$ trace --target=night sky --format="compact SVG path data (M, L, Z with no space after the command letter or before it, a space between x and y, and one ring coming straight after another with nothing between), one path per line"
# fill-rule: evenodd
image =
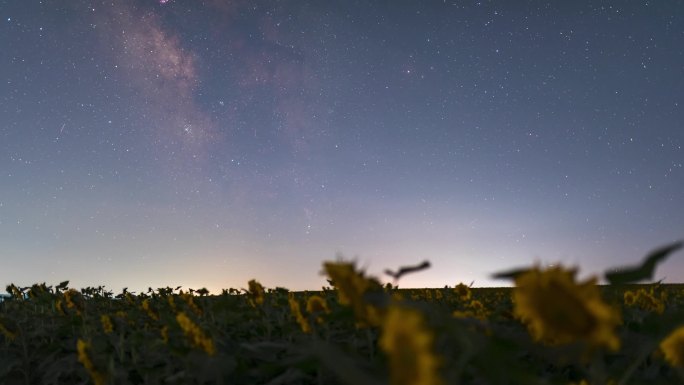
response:
M684 237L684 4L680 1L635 2L437 1L366 1L122 0L112 1L0 0L0 285L69 281L73 287L104 285L111 290L145 291L148 287L241 288L253 277L265 286L315 290L326 284L320 263L342 256L380 277L383 270L430 260L433 268L402 278L401 287L441 287L462 282L483 286L508 284L490 279L490 273L535 263L579 265L582 277L640 260L648 251ZM678 253L657 268L656 279L684 282L684 256Z

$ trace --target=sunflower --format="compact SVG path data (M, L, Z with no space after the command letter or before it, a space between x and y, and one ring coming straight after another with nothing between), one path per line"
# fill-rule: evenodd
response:
M100 318L102 328L105 334L107 334L112 333L113 329L113 324L111 319L109 315L106 314L102 314Z
M355 264L350 262L324 262L324 271L330 278L333 284L338 291L338 299L340 304L345 305L350 305L361 298L369 286L368 280L364 278L362 274L356 271Z
M307 300L307 304L306 308L307 312L312 313L330 313L330 310L324 298L317 295L311 295Z
M253 307L256 307L256 305L262 305L264 301L265 293L264 287L260 283L253 279L248 282L248 293L250 298L250 302Z
M604 347L614 350L619 349L620 342L614 330L621 322L619 314L601 300L595 277L582 283L575 282L576 269L567 269L559 266L543 270L536 267L517 277L513 297L515 306L514 314L527 324L529 332L535 340L550 344L564 344L579 341L586 341L589 345Z
M176 319L179 325L184 332L186 336L192 343L196 347L198 347L205 351L208 355L213 356L215 353L215 348L212 339L204 333L204 331L183 312L177 313Z
M438 372L441 361L433 351L434 333L425 326L423 315L415 310L404 308L398 305L392 305L388 310L382 325L382 334L378 343L380 347L388 356L389 360L391 384L396 385L437 385L443 383Z
M316 322L321 323L323 322L322 314L329 314L330 310L325 299L317 295L311 295L307 300L306 307L306 311L310 314L316 315Z
M340 304L347 305L352 307L357 321L357 326L377 326L381 323L382 311L377 307L368 303L365 299L366 294L374 292L383 292L383 287L377 280L365 277L363 273L356 270L354 263L348 262L324 262L324 271L330 278L338 293L338 300Z
M470 288L470 287L462 283L460 283L454 287L454 291L459 298L464 301L467 301L471 299L471 295L472 295Z
M3 334L7 340L12 341L16 338L17 334L16 332L11 331L9 327L5 326L6 322L6 321L0 318L0 334Z
M671 365L677 367L684 368L684 325L675 330L661 342L660 347L665 356L665 360Z
M160 334L162 339L165 344L168 344L169 339L168 332L169 331L168 326L163 326L160 330Z
M9 284L6 289L8 293L10 293L14 299L20 300L24 299L24 295L22 291L15 285L13 284Z
M203 312L201 308L194 302L194 298L195 298L192 294L188 293L182 293L181 291L180 296L196 316L201 316Z
M58 298L55 302L55 308L60 315L66 315L66 314L62 300Z
M471 318L479 319L479 320L483 321L487 320L488 312L484 305L480 301L476 300L471 300L464 308L463 310L455 310L451 313L453 317L462 319Z
M149 301L149 299L146 299L142 301L141 307L147 314L151 319L155 320L159 320L159 314L152 307Z
M299 302L295 297L293 293L288 293L288 300L290 308L292 314L295 318L300 326L300 327L304 333L311 333L311 327L306 317L302 314Z
M77 348L78 360L84 367L91 377L95 385L102 385L106 384L107 380L106 376L96 368L89 354L91 349L91 344L79 338L77 341Z
M636 295L633 291L629 291L629 290L624 292L623 297L625 305L629 306L633 306L635 304L636 300Z
M73 309L77 315L81 316L81 313L84 309L84 301L82 295L77 291L73 289L70 289L64 292L64 297L66 305L68 309Z
M625 304L629 306L635 306L643 310L660 314L664 313L665 307L665 296L661 294L661 298L659 299L655 297L653 290L647 291L643 288L636 291L637 292L627 291L624 294Z

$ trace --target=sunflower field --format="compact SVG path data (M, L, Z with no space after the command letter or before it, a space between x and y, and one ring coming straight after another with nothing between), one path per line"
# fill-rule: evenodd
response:
M256 280L248 281L246 290L229 289L212 296L205 289L159 288L136 294L125 291L116 295L102 287L75 290L65 281L53 287L42 283L27 287L9 286L0 307L0 384L345 384L354 385L523 384L604 385L684 383L684 285L654 283L635 284L652 276L654 266L680 247L680 243L653 252L642 265L605 273L610 285L598 285L596 278L578 281L575 268L537 266L496 274L515 284L505 288L473 288L463 284L435 289L403 289L367 275L352 262L343 260L324 262L322 271L331 285L316 292L291 292L283 288L266 289ZM405 268L393 275L395 279L420 269Z

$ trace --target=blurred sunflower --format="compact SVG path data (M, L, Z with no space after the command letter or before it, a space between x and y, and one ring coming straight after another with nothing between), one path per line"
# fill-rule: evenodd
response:
M23 300L24 298L23 292L15 285L11 284L7 286L6 291L11 294L11 296L15 299L19 300Z
M169 331L168 326L164 325L160 330L160 334L162 339L165 344L167 344L169 340L168 331Z
M264 301L265 296L265 292L264 288L260 283L253 279L248 282L248 292L250 299L250 303L254 308L257 305L262 305Z
M106 314L102 314L100 318L102 328L105 334L107 334L112 333L113 329L113 324L111 318Z
M401 307L393 304L388 310L382 325L382 334L378 342L381 349L386 353L389 358L391 385L437 385L443 383L438 372L441 361L433 351L434 333L425 326L423 315L418 311Z
M180 296L194 314L198 316L201 316L203 312L201 308L200 309L194 301L194 297L195 298L191 293L183 293L181 290Z
M513 292L514 310L515 315L527 324L529 332L535 340L550 344L564 344L583 340L593 346L599 346L614 350L619 349L620 342L614 330L621 322L619 313L601 300L595 277L583 283L575 282L576 269L567 269L559 266L543 270L536 267L517 277L515 281L516 286Z
M290 308L292 314L295 318L300 326L300 327L304 333L311 333L311 327L308 321L304 316L301 311L299 301L295 298L293 293L288 293L288 300Z
M306 308L308 313L329 313L330 311L325 299L317 295L311 295L307 300L307 304Z
M454 291L455 293L461 300L466 301L470 300L472 294L469 286L466 285L462 283L460 283L454 287Z
M7 320L0 318L0 334L4 335L7 340L12 341L16 338L17 334L16 332L11 331L9 327L4 325L8 324Z
M684 368L684 325L675 330L661 342L660 347L664 354L666 360L670 365L681 368Z
M193 345L202 349L209 355L211 356L215 354L215 349L213 341L210 337L206 335L202 329L183 312L177 313L176 319L179 325L184 332L187 338L191 341Z
M137 302L135 297L133 295L126 291L124 291L123 295L127 303L132 304L132 305L136 303ZM126 290L125 288L124 290Z
M636 296L634 292L629 290L628 290L624 292L623 297L625 305L629 306L633 306L635 304L636 300Z
M322 314L329 314L330 310L325 299L317 295L312 295L307 299L306 310L307 312L316 316L316 321L322 324L323 320Z
M324 271L329 277L338 292L338 299L340 304L345 305L352 305L354 301L361 300L362 295L367 289L369 285L367 281L362 275L356 271L354 263L348 262L324 262Z
M624 303L629 306L634 306L647 311L662 314L665 309L665 301L666 297L661 292L661 298L656 298L652 288L649 292L644 289L642 288L635 292L631 291L626 291L624 294Z
M84 300L82 296L79 292L74 289L70 289L64 292L64 297L67 308L74 310L77 315L81 315L82 310L84 310Z
M107 377L101 372L96 368L89 354L91 350L91 344L79 338L77 341L77 348L78 360L84 367L89 374L95 385L103 385L107 383Z
M484 321L487 319L488 313L484 305L480 301L476 300L472 300L461 310L455 310L451 313L453 317L462 319L469 318L475 318Z
M59 314L64 315L67 313L65 312L62 300L58 298L55 302L55 308Z
M383 287L377 280L365 277L362 272L356 271L355 264L350 262L324 262L324 271L330 278L338 293L338 300L340 304L347 305L352 307L357 321L357 326L377 326L381 323L382 311L374 305L367 303L364 297L367 294L373 292L383 292Z
M141 304L141 308L145 311L150 318L154 320L159 320L159 316L158 312L153 309L150 303L149 299L145 299Z

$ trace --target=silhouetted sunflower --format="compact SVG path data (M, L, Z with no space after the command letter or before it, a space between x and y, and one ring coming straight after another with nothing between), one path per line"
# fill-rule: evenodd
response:
M471 299L471 292L470 287L462 283L460 283L454 287L454 291L459 298L463 301L467 301Z
M250 297L250 303L254 306L263 304L265 295L265 291L262 285L258 282L253 279L248 282L248 287L249 291L248 293Z

